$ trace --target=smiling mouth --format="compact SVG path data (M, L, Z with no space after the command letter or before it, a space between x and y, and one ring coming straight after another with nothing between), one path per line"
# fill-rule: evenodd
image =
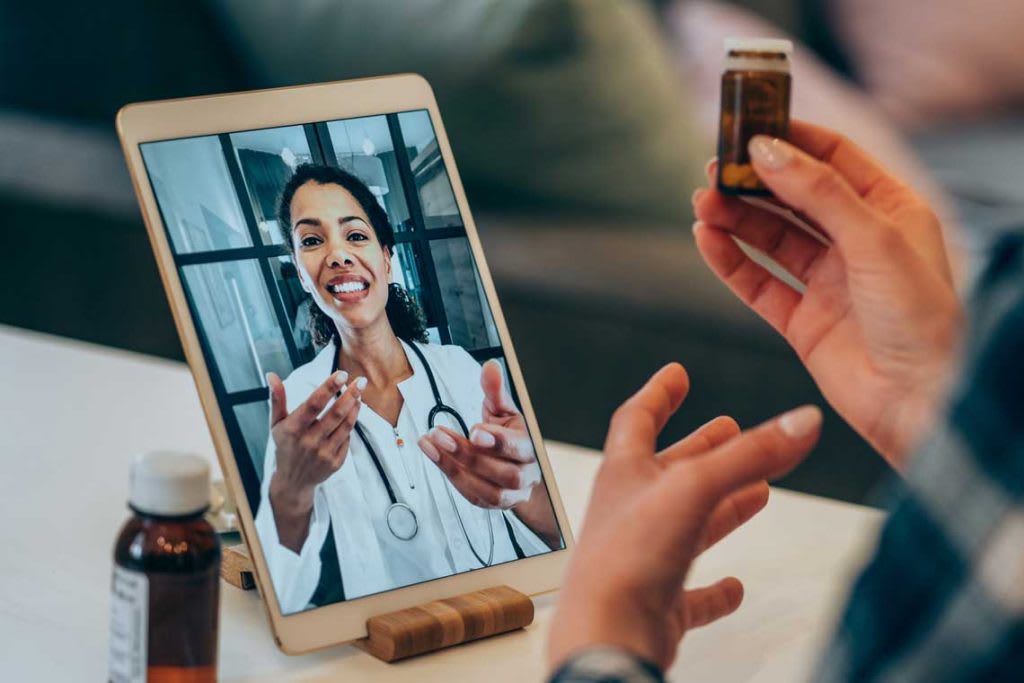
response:
M337 302L346 303L359 302L368 295L369 283L357 280L350 280L342 282L328 284L325 288Z
M369 283L352 281L327 286L328 291L333 294L361 292L369 288Z

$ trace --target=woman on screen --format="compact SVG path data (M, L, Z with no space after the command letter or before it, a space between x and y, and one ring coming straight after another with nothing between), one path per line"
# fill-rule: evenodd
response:
M368 188L354 176L333 166L301 165L285 187L279 207L280 224L293 253L300 281L312 300L310 330L325 347L312 361L295 369L284 381L269 373L271 437L267 443L261 501L255 522L283 613L342 599L350 599L548 551L561 546L560 534L524 420L506 388L502 367L494 360L480 366L462 347L428 344L422 314L406 291L392 281L393 231L386 214Z

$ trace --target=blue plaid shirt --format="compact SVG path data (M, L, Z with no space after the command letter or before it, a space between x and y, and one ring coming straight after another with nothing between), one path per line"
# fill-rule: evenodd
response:
M941 424L913 460L872 559L853 588L846 610L813 680L823 683L858 681L926 682L959 681L1024 681L1024 233L1005 236L993 250L991 261L979 280L972 304L971 334L960 377ZM620 652L599 648L581 654L556 672L553 681L661 681L657 668Z

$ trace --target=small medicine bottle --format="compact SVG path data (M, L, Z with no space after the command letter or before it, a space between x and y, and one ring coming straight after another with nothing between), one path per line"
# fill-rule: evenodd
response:
M785 138L788 134L791 85L790 62L793 46L789 40L727 38L725 42L726 62L721 81L721 96L717 186L722 193L733 195L755 195L766 196L771 194L755 173L749 157L748 146L751 139L757 135Z
M209 465L197 456L155 451L137 458L132 465L129 505L134 514L124 525L115 544L111 594L109 681L113 683L215 683L217 676L220 543L215 531L203 516L209 505Z

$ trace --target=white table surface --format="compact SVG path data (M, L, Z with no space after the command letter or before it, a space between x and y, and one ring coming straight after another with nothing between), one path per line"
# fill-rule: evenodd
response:
M106 677L109 575L114 537L128 515L125 507L130 459L143 451L172 448L204 454L218 467L191 377L185 365L0 326L0 456L4 465L0 481L0 681L100 681ZM776 489L762 514L702 557L691 578L697 584L733 574L746 582L746 602L734 616L687 636L671 679L693 681L798 681L805 678L844 598L850 581L876 533L881 514L866 508ZM222 583L220 674L222 681L376 681L475 680L524 682L544 679L544 640L557 594L538 598L535 625L522 631L389 666L351 647L340 646L302 657L289 657L276 650L255 591L244 592ZM599 457L591 450L549 442L550 457L572 526L578 529Z

